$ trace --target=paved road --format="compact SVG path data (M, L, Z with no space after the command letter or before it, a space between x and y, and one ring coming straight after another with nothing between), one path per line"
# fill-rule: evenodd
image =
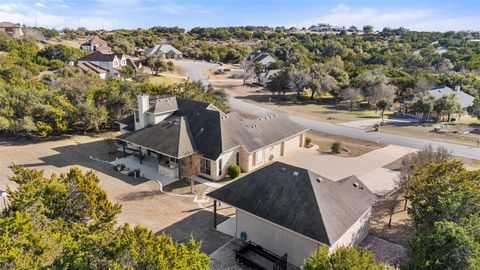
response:
M480 149L475 147L451 143L436 141L378 132L369 132L364 130L336 124L314 120L289 114L290 119L311 129L327 133L371 141L383 143L415 148L420 149L430 145L436 148L440 146L447 148L456 156L480 160ZM201 81L205 84L209 84L207 80L201 71L205 69L220 67L219 65L210 63L182 60L175 63L187 70L190 80ZM230 96L229 103L231 108L240 111L258 116L272 113L271 110L231 97Z

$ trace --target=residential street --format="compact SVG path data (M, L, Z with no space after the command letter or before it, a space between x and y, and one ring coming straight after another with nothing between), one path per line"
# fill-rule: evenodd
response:
M415 138L378 132L372 132L346 126L318 121L293 115L289 115L292 120L305 126L311 129L332 134L377 142L377 140L382 143L414 148L420 149L430 145L434 147L442 146L450 150L453 155L461 157L480 160L480 149L475 147L451 143ZM203 84L208 82L201 70L219 67L219 65L211 63L183 60L174 62L186 70L190 80L195 81L202 81ZM230 107L235 110L259 116L265 114L272 113L272 111L256 105L231 97L229 99Z

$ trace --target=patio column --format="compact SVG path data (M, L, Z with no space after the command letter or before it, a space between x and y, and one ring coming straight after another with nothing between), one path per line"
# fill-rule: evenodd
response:
M217 229L217 200L214 200L213 209L214 207L214 217L213 221L214 225L213 228L216 229Z
M122 141L123 154L125 158L126 156L126 146L125 148L126 142Z
M142 149L143 148L139 147L140 162L140 164L143 164L143 158Z

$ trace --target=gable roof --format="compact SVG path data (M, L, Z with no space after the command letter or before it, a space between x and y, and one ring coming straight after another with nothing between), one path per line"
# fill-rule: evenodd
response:
M116 53L110 52L103 52L99 50L96 51L77 60L78 61L98 62L111 62L118 56Z
M92 71L98 74L108 73L109 72L108 69L106 69L104 68L89 62L81 62L83 63L78 63L76 66L86 72L91 71Z
M454 94L456 99L461 106L462 108L466 108L473 104L473 102L475 98L472 96L460 90L459 91L455 91L450 88L446 86L443 87L431 90L427 91L429 92L427 93L436 99L440 99L441 97L450 95Z
M192 143L193 142L191 133L185 116L180 117L174 116L167 121L163 121L158 124L154 125L135 131L120 135L116 138L123 139L128 138L128 141L136 142L135 141L141 142L141 146L157 151L170 156L180 158L194 153L196 148Z
M192 140L188 143L180 142L169 139L164 139L172 143L190 144L206 158L216 160L223 152L240 146L244 147L246 151L251 152L270 145L283 139L286 139L309 129L289 120L287 115L283 115L275 114L254 120L247 120L242 118L236 113L230 113L226 114L216 108L209 103L176 97L163 97L150 97L148 113L161 113L172 112L171 116L156 125L160 125L164 122L168 122L179 117L184 117L190 131L191 137L186 136L181 138ZM129 133L122 135L119 139L142 146L155 144L154 140L161 140L172 135L161 129L152 129L148 127L143 130L142 134L146 134L150 133L150 139L147 135L137 136L130 136ZM169 148L163 148L166 146L160 143L155 148L149 147L151 149L163 153L171 152Z
M158 44L153 47L146 50L145 55L148 56L165 54L171 51L172 51L176 54L182 55L181 54L183 53L171 45L169 44Z
M0 27L3 28L11 28L11 27L15 28L19 28L22 26L18 23L4 22L0 22Z
M325 244L332 245L359 219L369 210L376 200L376 196L354 176L335 182L302 168L279 162L275 162L245 176L206 195L210 197L252 214L261 218ZM293 172L299 173L296 177Z

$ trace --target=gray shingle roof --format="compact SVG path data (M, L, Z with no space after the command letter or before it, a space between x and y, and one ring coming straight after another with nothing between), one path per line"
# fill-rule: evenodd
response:
M236 181L207 194L210 197L289 229L325 244L332 245L363 215L369 210L376 200L376 196L354 176L335 182L318 175L305 169L279 162L276 162L251 173ZM298 171L298 177L292 174Z
M149 147L154 150L168 154L166 151L173 152L167 145L155 143L158 140L164 140L173 143L184 145L190 145L201 153L204 157L212 160L216 160L220 154L235 147L242 146L249 152L268 146L274 143L305 131L308 129L289 120L286 115L273 115L254 120L245 120L235 113L230 113L226 114L213 107L208 103L177 97L159 97L150 99L150 107L148 112L157 113L174 111L172 115L155 126L179 117L184 117L186 125L188 126L191 136L185 136L181 138L191 142L185 142L166 138L173 135L163 129L147 127L141 132L142 136L129 136L130 133L122 135L118 138L141 146L154 145L156 148Z
M461 90L457 92L446 86L443 87L431 90L427 91L429 92L427 93L436 99L453 94L455 95L457 101L458 101L462 108L466 108L473 104L474 98L474 97L462 91Z
M103 52L99 50L96 51L77 60L80 61L85 61L110 62L114 60L116 55L118 57L120 56L115 53L107 52Z
M117 138L126 140L127 141L170 156L180 158L194 153L196 147L191 143L193 142L191 133L185 116L180 117L172 116L167 121L163 121L158 124L154 125L135 131L120 135Z
M148 56L156 55L165 54L171 51L172 51L176 54L182 55L181 54L183 53L171 45L169 44L158 44L153 47L148 49L145 51L145 55Z

